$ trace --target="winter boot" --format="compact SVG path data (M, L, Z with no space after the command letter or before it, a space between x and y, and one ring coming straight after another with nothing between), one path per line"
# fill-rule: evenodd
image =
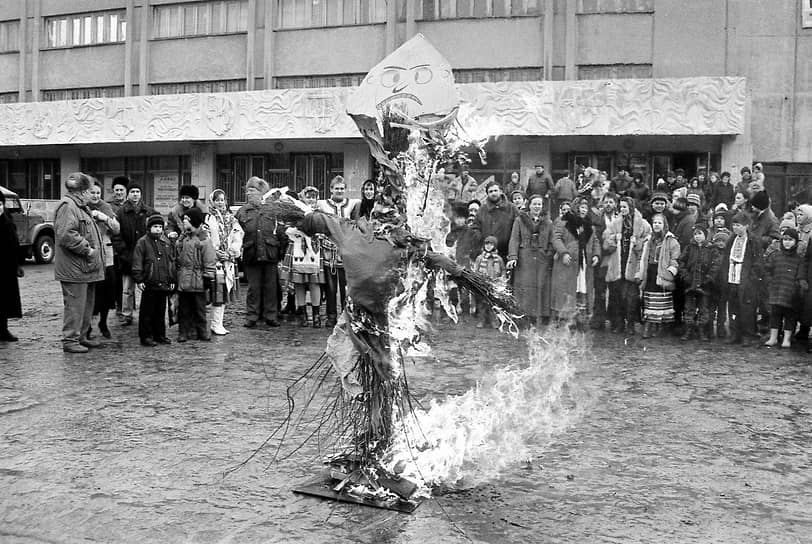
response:
M211 313L211 323L210 328L212 333L216 335L224 335L229 334L228 330L224 328L223 322L225 307L225 305L221 305L217 306L212 306Z
M650 338L652 334L651 329L651 323L647 322L643 322L642 338L646 339Z
M681 340L685 341L690 340L694 338L695 328L694 326L690 324L686 324L685 326L685 330L682 336L681 335Z
M765 347L773 347L778 345L778 334L779 330L776 328L770 328L770 336L768 340L764 344Z
M790 330L784 330L784 334L783 339L781 346L781 348L785 348L787 349L791 347L791 341L793 334L794 331Z

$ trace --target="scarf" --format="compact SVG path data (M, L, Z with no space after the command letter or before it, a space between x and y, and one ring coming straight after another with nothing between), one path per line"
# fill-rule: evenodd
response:
M218 233L219 247L214 248L228 253L229 236L234 227L234 223L236 219L228 207L227 202L226 203L225 211L221 211L215 207L210 194L208 205L209 207L210 215L216 219Z
M578 241L578 259L579 267L586 265L586 247L592 235L592 224L588 217L582 219L573 212L569 212L565 220L567 229Z
M741 271L748 239L747 235L743 236L737 236L734 240L730 254L730 262L728 270L728 283L738 285L741 283Z

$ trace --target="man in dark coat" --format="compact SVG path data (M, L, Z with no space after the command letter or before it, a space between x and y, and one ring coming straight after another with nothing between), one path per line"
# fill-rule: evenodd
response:
M19 340L8 330L8 318L22 318L21 304L18 278L23 276L23 271L19 264L19 246L16 228L12 219L5 208L6 197L0 190L0 252L4 257L0 262L0 342L11 342Z
M271 206L263 202L262 196L270 190L266 181L257 177L251 177L246 184L246 204L237 211L236 218L244 232L243 249L243 269L249 285L246 300L246 320L243 326L254 329L258 320L263 317L269 327L279 327L278 314L278 263L284 252L286 239L283 226L277 224L276 217Z
M545 198L545 214L550 215L550 198L554 195L555 185L550 175L546 173L543 164L537 163L535 166L535 174L527 180L526 195L528 199L537 194Z
M133 254L137 241L147 233L146 224L147 218L157 212L142 203L142 193L140 185L132 183L128 186L127 199L116 214L120 227L120 233L112 239L119 263L119 273L122 279L122 325L128 325L132 324L135 305L135 281L132 275Z
M68 176L65 185L68 191L67 195L62 198L56 210L54 222L55 238L55 279L61 282L64 306L62 336L63 351L70 353L86 353L88 349L102 346L98 341L88 339L85 334L90 330L92 313L95 299L95 283L104 279L104 255L105 249L98 227L87 206L90 196L91 179L86 174L78 172Z
M760 253L762 256L773 240L780 240L779 221L770 207L771 202L767 191L758 191L749 199L752 222L748 229L748 235L759 248ZM769 321L768 287L767 282L764 278L759 278L758 287L758 310L761 317L760 324L764 329Z
M494 236L497 240L497 251L503 260L507 259L509 245L513 224L517 216L517 211L514 205L510 203L502 192L499 183L491 180L487 185L486 191L487 197L480 209L472 226L478 244L477 250L482 251L482 241L488 236Z

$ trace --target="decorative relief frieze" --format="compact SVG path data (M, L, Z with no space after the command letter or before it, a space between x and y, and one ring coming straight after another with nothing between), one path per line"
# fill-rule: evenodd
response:
M163 95L51 102L0 104L0 146L126 142L333 138L357 138L357 129L344 110L351 88L295 89L207 94ZM480 83L458 85L462 101L459 118L462 125L476 135L677 135L740 134L744 131L746 87L744 78L719 77L698 78L583 81Z

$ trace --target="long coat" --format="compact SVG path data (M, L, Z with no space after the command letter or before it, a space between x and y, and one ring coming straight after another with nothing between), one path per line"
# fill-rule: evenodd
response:
M113 243L119 262L119 272L124 275L131 275L131 269L134 249L138 240L146 234L146 219L157 212L140 202L135 206L130 200L126 200L115 215L121 228L119 234L113 237Z
M579 245L578 240L568 226L567 221L561 220L556 223L553 236L554 260L552 273L551 294L551 309L556 312L562 317L568 317L575 314L577 309L576 302L577 279L579 268ZM592 256L601 257L601 246L593 231L583 251L586 261L586 277L587 301L588 312L592 312L594 305L594 296ZM569 265L564 265L563 258L564 254L569 254L572 260Z
M17 274L19 266L19 246L16 229L13 221L6 210L0 217L0 253L3 257L0 261L0 318L18 318L22 317L20 294Z
M181 292L205 292L206 289L204 279L213 280L215 276L216 264L216 254L210 238L201 228L197 234L185 233L179 237L175 243L177 290Z
M551 221L543 215L536 224L527 213L522 213L514 220L508 251L508 260L515 260L513 291L522 311L527 315L548 317L550 314L551 279L553 250L553 227Z
M758 291L759 283L763 270L763 254L759 240L755 240L749 236L745 249L740 278L739 291L749 294L747 298L752 298L754 301ZM728 276L730 264L730 254L737 236L731 235L725 247L720 265L718 275L718 283L723 289L727 289L728 285Z
M97 224L86 205L69 193L60 202L56 210L54 223L55 235L55 279L62 282L77 283L91 283L103 280L105 275L104 262L105 250ZM91 256L91 249L95 250Z
M633 281L638 270L642 251L652 232L649 224L638 210L634 210L632 222L632 234L635 239L635 243L630 245L629 253L625 268L621 274L621 250L617 243L617 234L623 234L623 216L619 215L614 218L603 233L603 248L607 267L606 282L612 282L622 279Z
M768 283L768 304L792 308L798 308L802 300L802 294L800 288L800 281L806 279L807 275L806 269L807 265L806 260L797 252L797 246L791 251L787 251L782 248L770 254L765 260L765 278Z
M676 276L679 270L679 259L681 252L680 244L675 236L670 232L666 232L664 238L658 262L656 284L663 289L670 291L674 290ZM640 265L635 280L640 282L640 287L641 293L645 288L647 280L649 255L655 240L651 237L644 247L640 260Z

